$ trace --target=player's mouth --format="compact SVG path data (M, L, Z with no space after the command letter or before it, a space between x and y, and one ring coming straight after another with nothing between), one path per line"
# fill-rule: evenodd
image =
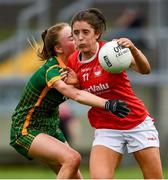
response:
M78 45L78 47L79 49L88 47L84 44L82 44Z

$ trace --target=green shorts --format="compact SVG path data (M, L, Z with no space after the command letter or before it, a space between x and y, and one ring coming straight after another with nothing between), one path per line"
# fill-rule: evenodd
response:
M44 132L37 130L32 130L28 129L28 133L27 135L23 135L17 131L13 128L11 128L10 141L10 145L15 148L16 151L21 154L25 157L30 160L32 160L33 159L28 156L28 152L33 141L35 137L39 134L44 133ZM67 141L66 140L64 136L64 135L60 129L55 130L57 131L51 131L44 134L47 134L53 137L54 137L59 140L63 142Z

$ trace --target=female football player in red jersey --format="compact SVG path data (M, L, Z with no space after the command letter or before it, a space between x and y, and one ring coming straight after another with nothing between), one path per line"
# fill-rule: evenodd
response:
M19 102L13 113L12 118L10 145L14 147L19 153L29 159L37 159L47 164L57 175L57 179L73 179L82 178L78 170L80 163L80 154L69 146L66 142L66 140L62 132L59 128L59 115L58 111L59 105L67 99L66 97L70 98L80 103L104 109L113 113L117 116L124 117L128 114L129 110L125 102L118 100L110 100L101 98L82 90L77 89L71 85L67 85L61 78L59 71L66 67L65 64L69 55L75 50L75 44L72 37L71 28L67 23L59 23L42 32L43 48L38 54L45 62L31 77L24 90Z
M120 99L126 102L131 110L131 112L125 118L121 118L102 109L93 107L89 110L88 115L91 126L95 128L95 135L91 152L90 161L90 179L101 178L106 179L114 178L115 170L122 158L125 150L127 147L128 153L133 153L142 171L144 178L159 179L163 178L162 171L162 167L160 157L158 133L154 125L154 121L148 112L143 103L139 98L137 98L133 91L129 80L125 71L118 74L111 74L102 69L98 60L98 52L105 42L101 41L100 40L102 34L106 28L106 23L103 14L97 8L91 8L78 12L73 16L71 24L73 37L78 48L69 58L68 62L68 66L76 72L80 84L80 88L106 99ZM117 40L119 45L125 46L131 50L133 57L130 68L141 74L149 74L151 70L147 59L143 53L127 38L121 38Z

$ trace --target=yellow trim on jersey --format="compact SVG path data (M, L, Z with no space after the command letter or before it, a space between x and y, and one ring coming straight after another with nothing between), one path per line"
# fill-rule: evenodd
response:
M59 76L52 78L48 83L47 78L48 71L49 71L53 68L55 67L66 68L66 66L62 60L58 57L56 57L57 60L59 64L51 66L51 67L47 69L46 74L46 81L49 88L51 88L51 87L55 81L59 80L60 79L62 78Z
M30 109L26 117L26 119L23 126L22 131L22 135L27 135L28 134L27 129L28 125L29 126L32 115L36 107L38 107L41 103L42 100L46 95L49 89L48 86L46 86L41 93L34 107Z
M60 79L62 78L59 76L58 76L53 78L48 82L47 83L48 87L51 88L51 87L55 81L59 80Z
M60 67L60 68L62 67L58 65L54 65L50 67L49 67L46 72L46 76L48 72L49 71L53 68L56 67Z
M66 68L66 66L62 60L61 58L57 57L56 57L58 61L61 68Z
M47 78L48 70L49 72L52 68L56 67L60 67L60 68L62 67L58 65L54 65L52 66L51 67L47 69L45 76L46 82L49 88L53 85L55 79L56 80L57 80L61 78L60 76L53 77L48 83Z

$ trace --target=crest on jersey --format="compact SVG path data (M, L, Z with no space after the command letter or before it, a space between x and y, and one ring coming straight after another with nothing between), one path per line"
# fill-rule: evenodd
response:
M99 66L97 66L93 68L93 72L95 77L101 76L102 74L102 68Z

